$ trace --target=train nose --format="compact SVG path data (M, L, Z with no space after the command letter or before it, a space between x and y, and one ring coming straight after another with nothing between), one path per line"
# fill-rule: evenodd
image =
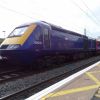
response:
M34 55L32 51L29 51L25 50L27 51L23 50L0 50L0 58L3 60L5 60L10 63L16 64L20 64L25 65L25 64L29 64L33 61L32 57L33 58L35 54Z
M0 48L0 60L8 60L13 59L14 61L15 57L16 53L17 54L16 50L17 52L17 48L18 50L20 46L19 44L14 45L16 44L13 44L9 45L1 45Z
M7 60L7 57L4 57L0 56L0 60Z
M8 58L6 56L4 57L0 55L0 59L1 63L3 61L8 61Z
M7 56L2 56L1 49L0 52L0 61L7 61L8 60Z
M18 44L12 44L8 45L1 45L0 48L2 50L14 50L20 48L20 45Z
M5 55L5 51L4 50L0 50L0 61L7 61L8 59L9 58ZM4 51L4 52L3 53L3 51Z

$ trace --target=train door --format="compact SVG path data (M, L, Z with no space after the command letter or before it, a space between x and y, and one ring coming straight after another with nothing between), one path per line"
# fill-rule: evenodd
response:
M43 31L44 37L43 35L44 39L43 43L44 41L44 47L45 49L49 49L50 47L50 34L49 29L45 28Z

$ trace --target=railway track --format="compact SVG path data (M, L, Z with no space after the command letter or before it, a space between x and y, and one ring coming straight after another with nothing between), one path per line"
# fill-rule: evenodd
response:
M0 73L0 83L2 83L7 82L12 80L23 76L26 75L25 71L22 71L22 69L20 70L16 69L18 70L15 70L7 71Z
M1 97L0 100L23 100L36 93L49 86L65 78L65 77L69 77L67 76L74 74L72 73L78 72L78 71L83 69L92 64L99 60L100 60L100 57L99 59L95 59L95 60L89 62L88 60L87 63L83 65L80 65L80 67L74 69L69 72L70 71L66 71L66 72L62 74L49 79L45 81L41 82L37 84L26 88L19 91L17 91L11 94Z
M20 66L20 67L12 65L9 65L8 63L8 65L3 62L4 63L0 62L0 84L5 83L3 82L7 82L23 77L25 77L32 74L38 74L40 71L39 70L35 70L35 71L30 67L24 67ZM17 69L17 67L18 67L18 68ZM41 72L42 72L43 71L41 71Z

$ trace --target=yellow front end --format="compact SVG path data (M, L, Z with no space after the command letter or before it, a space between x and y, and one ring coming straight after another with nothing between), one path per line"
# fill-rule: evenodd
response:
M1 45L1 46L4 45L14 44L18 44L23 45L24 43L28 38L32 32L36 27L36 24L32 24L30 25L29 25L27 29L22 36L15 37L17 36L13 37L9 37L5 39Z

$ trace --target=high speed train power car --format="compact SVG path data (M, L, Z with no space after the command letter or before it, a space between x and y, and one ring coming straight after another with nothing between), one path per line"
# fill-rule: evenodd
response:
M0 55L3 61L3 59L5 59L12 63L21 64L29 64L44 61L44 62L49 59L55 58L55 57L59 58L63 58L64 57L68 59L76 57L79 58L84 57L87 55L93 55L100 52L100 43L94 39L89 38L85 36L72 31L67 30L60 27L43 21L38 21L40 22L35 22L22 25L15 28L11 33L3 42L0 47Z

